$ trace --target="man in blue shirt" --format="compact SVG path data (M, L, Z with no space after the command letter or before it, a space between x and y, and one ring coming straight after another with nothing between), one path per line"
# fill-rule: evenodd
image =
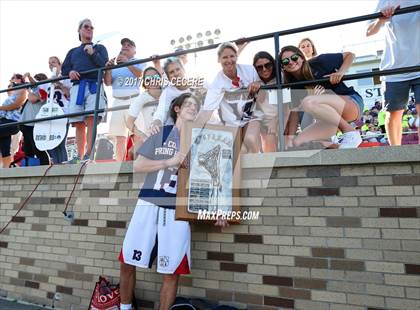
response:
M102 45L92 43L93 33L94 27L89 19L84 19L79 24L78 31L79 39L83 44L70 50L67 54L62 66L62 75L69 75L73 85L70 91L70 102L68 112L73 113L94 110L96 98L97 81L98 71L87 74L81 74L81 72L104 67L108 59L108 54L106 48ZM71 118L70 121L76 129L76 141L79 158L88 159L91 151L93 124L93 115L88 115ZM103 87L101 87L99 108L105 108L106 102ZM86 145L87 141L87 151L85 154Z
M113 107L135 104L137 101L141 100L139 87L145 66L145 64L138 64L106 71L104 77L104 81L107 86L112 86L113 96L114 98ZM113 111L110 122L109 134L115 138L116 142L116 152L115 157L117 161L123 161L125 157L127 139L129 132L126 125L126 120L128 115L127 110ZM127 38L123 38L121 41L121 50L118 57L110 59L105 65L110 66L126 62L130 62L135 60L136 48L135 42Z

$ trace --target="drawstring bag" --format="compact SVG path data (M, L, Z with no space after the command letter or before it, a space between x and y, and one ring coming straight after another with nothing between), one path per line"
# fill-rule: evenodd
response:
M174 303L170 308L170 310L239 310L239 309L232 306L224 305L219 305L215 302L200 298L190 298L179 296L177 296Z
M96 282L95 286L88 309L89 310L119 310L120 302L120 295L119 284L115 285L110 284L110 282L105 278L100 276L98 282Z
M191 299L183 297L177 296L174 303L170 308L170 310L199 310L198 308L193 305Z

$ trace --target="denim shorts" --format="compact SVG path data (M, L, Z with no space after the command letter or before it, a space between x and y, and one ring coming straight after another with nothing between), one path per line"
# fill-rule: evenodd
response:
M354 94L348 96L352 99L352 101L357 104L358 110L358 115L357 120L359 120L362 116L362 114L364 110L364 103L362 98L358 93L354 93Z
M420 103L420 78L410 80L395 82L386 82L381 85L384 89L384 107L386 111L392 111L405 110L408 102L410 90L414 93L415 101L416 103Z

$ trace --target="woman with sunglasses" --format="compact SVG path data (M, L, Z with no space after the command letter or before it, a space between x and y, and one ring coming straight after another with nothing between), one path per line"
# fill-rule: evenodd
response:
M220 44L217 53L219 62L222 68L210 86L207 93L204 104L197 118L197 123L203 125L209 121L215 111L218 111L221 119L225 126L243 128L244 132L243 139L242 152L257 153L261 151L260 124L263 114L261 111L256 110L256 101L260 101L262 96L256 96L260 88L261 83L257 73L253 66L247 65L237 64L238 50L236 44L229 42Z
M153 117L153 121L150 127L150 134L157 134L162 126L173 124L173 120L169 113L171 102L176 98L185 93L191 93L197 96L201 101L202 93L205 91L204 88L192 88L188 82L183 64L179 58L171 57L166 60L163 68L164 74L168 78L163 80L163 90L159 99L159 103ZM169 85L165 86L168 81Z
M275 152L277 149L278 122L277 103L276 98L269 94L275 94L276 90L268 91L260 92L260 94L265 94L264 101L258 106L264 114L261 126L261 139L263 152ZM262 82L262 85L275 84L276 82L275 60L267 51L261 51L256 53L253 60L253 65L256 70L258 75Z
M149 136L148 131L151 125L155 111L156 111L162 91L160 83L162 78L161 75L157 69L153 67L149 67L144 70L142 85L145 91L141 93L139 100L130 105L126 122L127 127L134 135L134 141L135 149L138 149Z
M16 123L20 120L21 113L20 112L21 107L23 106L27 99L27 90L10 90L7 92L8 96L0 107L0 125ZM19 129L17 125L13 125L8 127L0 128L0 149L2 164L2 168L9 168L10 164L12 161L11 147L12 141L12 136L18 133ZM24 80L23 76L19 74L15 74L11 79L8 88L12 88L21 84L24 84Z
M310 95L301 98L297 98L292 94L292 102L295 97L300 110L310 114L315 118L315 123L304 129L293 141L294 146L298 146L313 141L325 140L336 134L337 128L343 133L341 142L338 148L356 148L362 141L359 131L356 130L348 123L360 119L364 107L363 100L359 94L351 87L347 87L341 80L347 70L352 64L354 57L353 53L348 52L333 54L322 54L308 61L300 49L294 46L283 47L279 55L284 76L284 83L290 83L300 81L319 79L328 77L330 81L313 86L305 86L309 91Z
M310 38L304 38L299 42L298 46L301 51L302 51L306 58L308 60L318 55L316 48L313 42Z

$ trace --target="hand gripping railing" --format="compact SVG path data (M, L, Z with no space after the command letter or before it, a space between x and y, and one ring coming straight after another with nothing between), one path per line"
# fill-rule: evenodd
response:
M86 71L79 73L84 74L98 72L98 89L96 95L96 101L94 110L32 120L0 125L0 128L11 126L40 122L49 120L93 114L94 118L94 129L92 135L92 145L90 159L94 159L96 132L99 113L106 111L113 111L126 109L129 105L107 109L99 109L99 102L100 90L104 70L110 70L137 64L144 63L158 59L163 59L217 48L219 44L213 44L207 46L146 58L123 63L117 65L99 68ZM280 31L234 40L234 42L248 42L261 40L270 38L274 38L275 48L275 63L276 68L280 68L279 55L280 46L279 37L292 34L348 24L364 21L371 20L382 17L382 13L376 13L338 20L301 27ZM280 70L276 70L276 84L268 85L261 87L264 89L278 89L278 95L279 133L283 131L284 125L283 109L282 108L283 101L281 89L296 86L301 86L320 83L328 81L328 78L284 84L281 81ZM370 77L412 72L416 72L420 71L420 66L413 66L387 70L346 75L341 80L351 80ZM0 94L10 90L16 90L28 88L43 84L55 82L70 78L67 76L63 76L58 78L50 79L34 83L16 86L12 88L0 90ZM397 9L393 15L405 14L415 12L420 10L420 5ZM284 150L284 136L279 134L279 147L280 151Z

